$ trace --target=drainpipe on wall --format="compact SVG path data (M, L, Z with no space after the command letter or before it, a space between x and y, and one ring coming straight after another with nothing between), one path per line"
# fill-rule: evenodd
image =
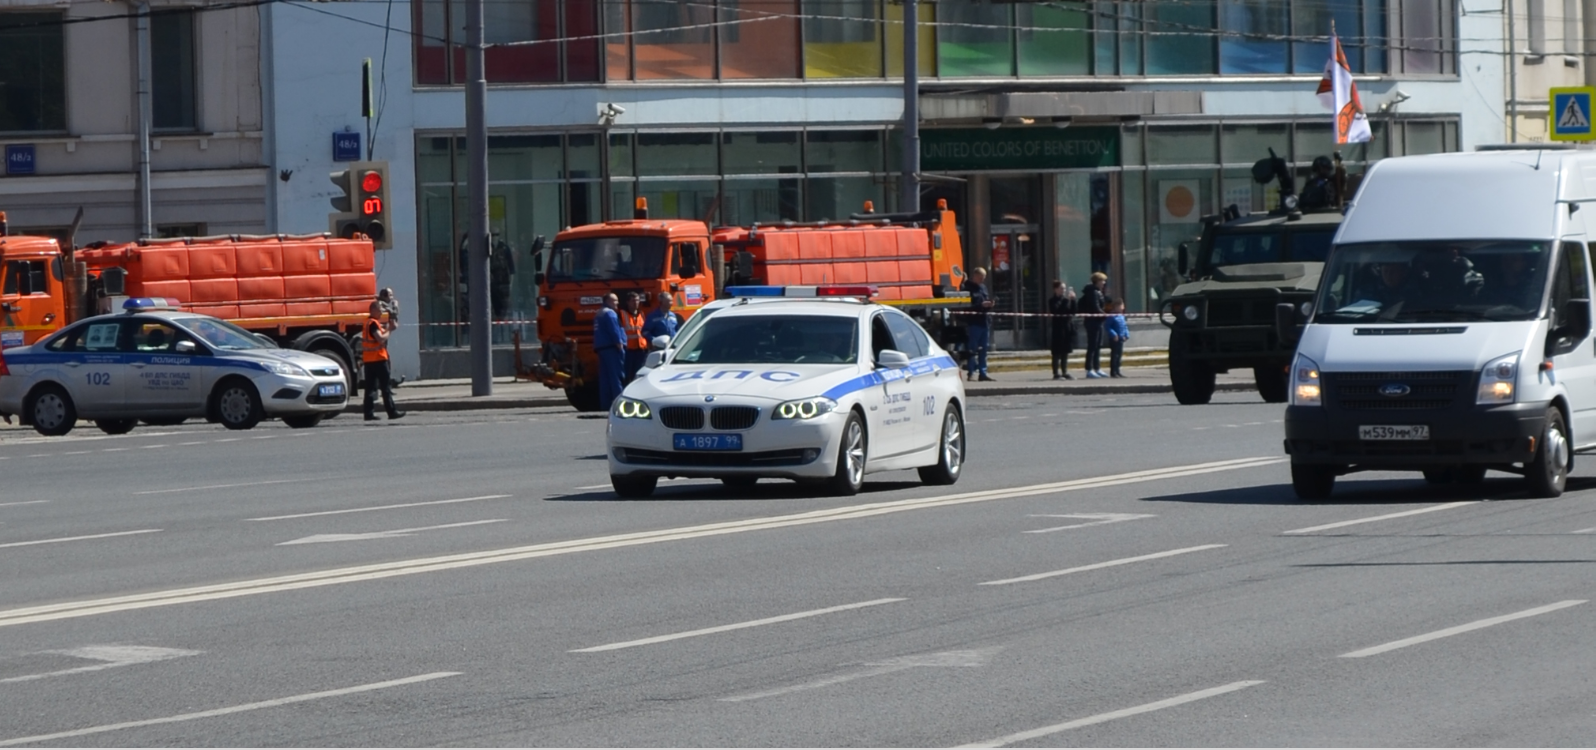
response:
M1583 69L1583 76L1584 84L1588 86L1596 86L1596 66L1591 65L1593 61L1592 54L1596 52L1596 0L1582 0L1581 6L1583 39L1582 47L1576 52L1581 55L1580 62ZM1551 114L1555 117L1556 113Z
M260 28L259 54L257 58L260 74L263 161L267 163L266 214L265 228L268 234L278 233L279 179L278 155L276 151L275 92L274 12L271 5L258 8Z
M1508 123L1508 143L1517 143L1518 124L1517 119L1518 112L1516 40L1514 9L1512 0L1504 0L1507 31L1507 58L1508 98L1506 104Z
M139 230L141 237L153 236L150 159L151 144L150 139L152 114L151 97L151 54L150 7L147 1L137 4L136 28L138 139L138 164L137 191Z

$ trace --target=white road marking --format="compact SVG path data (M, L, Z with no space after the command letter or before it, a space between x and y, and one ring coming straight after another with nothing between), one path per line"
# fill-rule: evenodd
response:
M237 488L241 487L260 486L313 481L309 478L297 478L295 479L271 480L255 482L201 486L135 492L134 495L149 495L196 491Z
M32 501L20 501L16 502L0 503L0 507L5 507L27 505L48 503L50 500L34 500Z
M1476 504L1481 501L1458 501L1434 506L1364 518L1344 521L1282 532L1282 534L1303 534L1398 518L1462 507Z
M189 442L184 442L176 444L181 447L200 445L208 444L211 441L191 441Z
M77 649L44 652L76 658L102 662L94 665L0 679L0 684L25 682L54 677L78 674L197 655L204 652L178 649L138 646L105 645L84 647Z
M126 451L131 448L123 447L121 448L112 448L104 449L100 452L117 452Z
M65 452L58 454L62 456L81 455L87 454L93 452L89 450L82 450L80 451L73 451Z
M379 690L413 684L459 675L459 672L437 672L399 679L313 693L309 693L253 703L159 718L103 725L48 734L0 740L0 747L23 745L98 734L121 730L196 720L276 707Z
M141 446L142 449L157 449L169 447L167 444L154 444L150 445Z
M508 498L512 496L502 494L433 501L427 501L326 511L313 512L267 517L250 518L244 520L251 521L273 521L376 511L479 501Z
M212 441L215 443L224 443L235 442L243 440L243 438L228 438L224 439L219 439Z
M816 689L866 678L904 671L918 667L983 667L994 653L1001 649L991 649L952 651L904 657L866 664L870 669L837 675L806 683L718 699L723 702L744 702Z
M9 548L88 540L161 532L162 528L138 530L59 538L0 544L0 548Z
M1157 517L1154 514L1096 513L1079 513L1077 514L1032 514L1027 517L1063 518L1087 520L1089 522L1041 529L1028 530L1021 533L1035 534L1046 533L1059 531Z
M1589 600L1568 600L1515 613L1481 620L1352 652L1340 655L1344 658L1363 658L1422 643L1489 627L1508 622L1549 613L1585 603Z
M616 650L665 642L786 622L838 612L854 610L884 604L905 601L902 597L881 599L802 612L666 635L573 650L569 653L590 653Z
M1070 730L1173 707L1237 691L1264 683L1261 679L1236 682L1134 707L1113 711L980 742L959 746L963 748L995 748L1035 739Z
M1060 482L833 508L787 515L615 535L333 569L220 584L0 610L0 627L91 616L101 614L367 581L591 551L604 550L866 518L918 510L1165 480L1218 472L1249 469L1281 463L1285 458L1247 458L1150 470Z
M1227 547L1227 544L1210 544L1109 561L1055 571L1014 578L984 582L978 585L1003 585L1041 580L1076 573L1093 571L1133 563L1170 557L1195 552Z
M1584 534L1594 532L1596 532L1596 527L1591 528L1583 529L1570 532L1576 534Z
M397 538L413 536L418 532L465 527L503 522L508 519L490 519L422 527L365 533L339 533L314 535L280 543L274 546L284 546L305 544L356 541Z

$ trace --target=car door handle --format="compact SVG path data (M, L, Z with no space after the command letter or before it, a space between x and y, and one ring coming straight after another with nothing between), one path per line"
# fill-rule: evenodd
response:
M84 363L76 362L65 362L64 364L68 367L72 367L74 368L78 367Z
M147 363L130 363L132 367L139 369L144 369L147 365Z

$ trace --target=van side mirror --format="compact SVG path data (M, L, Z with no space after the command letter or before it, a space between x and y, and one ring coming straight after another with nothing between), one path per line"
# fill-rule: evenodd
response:
M1177 249L1178 255L1178 271L1180 276L1184 277L1188 274L1189 266L1189 248L1188 244L1183 242L1179 244Z
M1556 312L1556 325L1548 334L1545 353L1548 357L1567 353L1574 350L1580 342L1590 335L1592 323L1590 306L1591 301L1587 299L1572 299Z
M1297 319L1297 306L1292 303L1285 302L1275 305L1275 330L1278 340L1282 343L1295 343L1298 338Z

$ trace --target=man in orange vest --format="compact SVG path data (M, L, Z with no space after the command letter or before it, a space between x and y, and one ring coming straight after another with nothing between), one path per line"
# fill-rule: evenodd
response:
M619 315L626 338L623 376L626 383L631 382L646 360L648 344L642 333L646 318L640 309L640 301L637 294L628 292L624 299L624 307Z
M390 420L402 418L406 414L396 408L393 398L387 345L391 330L383 321L384 307L380 301L373 301L369 308L369 316L362 333L362 360L364 375L364 419L371 422L377 419L374 413L375 399L380 389L385 410Z

